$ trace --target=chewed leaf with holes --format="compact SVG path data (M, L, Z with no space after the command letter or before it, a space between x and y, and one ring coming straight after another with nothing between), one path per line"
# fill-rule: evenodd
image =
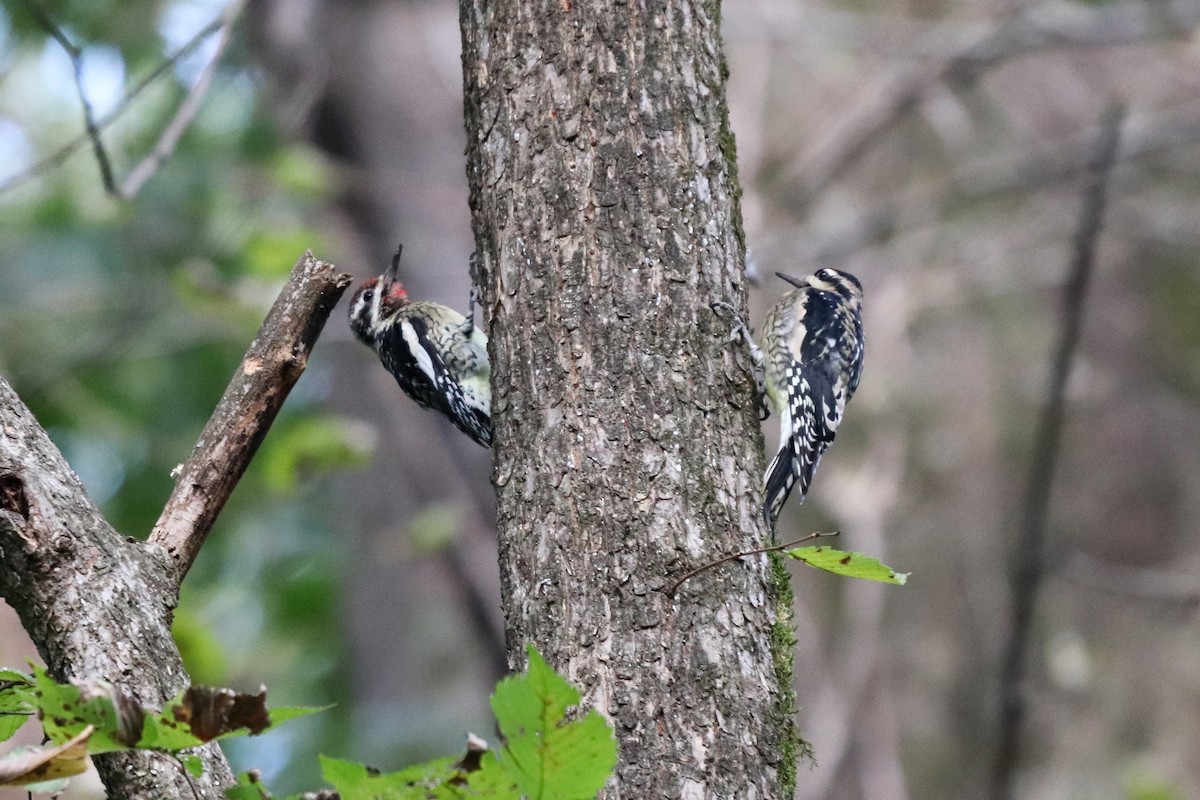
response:
M790 549L785 551L787 555L810 566L836 574L898 585L905 585L909 573L899 573L875 559L858 552L846 552L826 546L808 546Z

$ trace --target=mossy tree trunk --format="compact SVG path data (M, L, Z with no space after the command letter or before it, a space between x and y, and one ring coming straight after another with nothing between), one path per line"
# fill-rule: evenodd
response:
M715 300L745 309L744 258L734 146L726 110L718 2L605 2L463 0L461 8L471 202L492 344L501 574L510 658L516 667L525 641L533 641L616 725L622 756L606 798L699 797L780 798L791 796L795 756L789 648L791 637L786 577L764 557L744 559L700 574L669 599L663 591L686 568L762 541L759 517L762 439L748 374L729 339L729 324L710 309Z

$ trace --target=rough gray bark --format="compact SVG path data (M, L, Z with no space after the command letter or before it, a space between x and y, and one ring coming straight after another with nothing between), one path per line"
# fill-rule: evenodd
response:
M76 475L7 382L0 378L0 537L0 595L15 609L55 679L100 677L120 685L142 704L157 707L190 684L169 628L178 589L173 565L163 549L118 535L93 505ZM172 760L159 754L134 752L96 757L95 762L111 798L185 798L193 796L186 777ZM219 749L213 744L199 751L204 761L204 776L195 783L202 798L221 798L220 787L233 781L230 769Z
M735 154L726 114L718 3L671 0L606 4L549 0L509 3L463 0L461 8L471 204L491 322L501 574L510 658L520 659L521 643L531 639L616 725L622 755L606 798L684 797L784 798L792 794L795 745L790 688L790 620L776 617L776 593L787 586L761 555L710 570L689 581L672 602L662 590L689 566L758 544L765 534L758 521L762 439L748 377L729 344L729 325L709 308L717 299L745 308L745 290Z
M122 537L106 522L67 463L7 382L0 378L0 594L17 612L55 679L102 678L122 687L143 706L158 708L190 684L169 628L180 584L212 524L301 371L329 313L351 279L307 253L299 260L186 466L151 542ZM192 782L168 757L144 751L95 757L97 767L112 800L156 800L184 798L218 798L234 778L218 746L199 748L205 774Z

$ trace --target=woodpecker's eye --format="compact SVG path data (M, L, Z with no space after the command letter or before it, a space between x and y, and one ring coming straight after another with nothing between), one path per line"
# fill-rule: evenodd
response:
M373 290L366 290L362 296L364 301L368 303L372 302L373 298L374 292Z

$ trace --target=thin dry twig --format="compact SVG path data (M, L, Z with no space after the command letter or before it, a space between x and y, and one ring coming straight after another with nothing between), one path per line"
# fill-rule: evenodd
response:
M90 142L98 164L105 189L109 194L122 199L132 199L167 160L194 119L210 88L224 52L232 36L233 27L247 0L232 0L219 17L204 27L187 43L161 64L129 92L119 105L101 119L96 118L83 84L82 50L69 39L58 25L31 0L25 0L25 4L38 23L60 44L72 62L77 90L84 113L85 134L23 172L0 183L0 192L16 187L49 168L58 164L86 142ZM154 147L130 172L121 184L117 185L111 160L101 137L102 130L125 111L137 95L168 69L197 48L202 41L214 32L219 35L213 55L163 131Z
M818 538L838 536L840 531L826 533L822 532L814 532L800 539L786 543L734 553L706 563L687 572L673 583L665 592L667 597L673 597L681 585L689 579L706 570L743 557L774 552L781 552L796 546L804 542Z
M83 80L83 52L48 15L32 0L25 0L25 5L32 16L63 49L71 61L76 89L81 103L84 119L86 138L90 142L100 170L102 181L106 191L114 195L118 193L110 160L100 135L100 129L86 91Z
M1061 334L1053 360L1045 404L1037 423L1013 578L1012 618L1000 678L1000 713L997 748L991 777L990 796L995 800L1012 798L1021 724L1027 707L1023 688L1034 610L1047 563L1046 522L1065 415L1065 391L1080 336L1086 291L1094 265L1096 248L1102 229L1109 180L1118 155L1124 108L1117 106L1108 112L1090 165L1087 183L1084 187L1080 220L1074 240L1072 260L1064 290L1064 305Z
M310 251L305 253L296 265L187 461L177 469L176 485L148 540L163 547L176 564L178 582L186 575L221 509L237 484L287 396L307 365L307 358L330 313L351 281L351 275L336 272L333 265L317 260Z
M191 124L210 88L224 52L232 36L233 27L247 0L232 0L219 18L218 38L212 57L178 108L175 115L165 128L159 140L149 154L133 168L121 186L119 194L123 199L132 199L172 154L183 134Z
M96 121L98 131L103 131L127 111L137 97L183 59L187 57L199 47L205 39L221 27L222 19L218 17L208 23L175 52L161 62L132 87L115 107ZM0 182L0 193L16 188L52 168L59 166L67 158L92 140L86 131L68 142L57 150L28 168Z
M1161 16L1132 13L1128 3L1087 9L1086 13L1073 13L1069 20L1048 16L1041 4L1014 13L986 34L944 59L907 66L885 80L877 92L851 110L849 119L827 126L829 133L807 158L801 158L796 170L803 196L795 199L802 208L850 170L904 117L939 87L970 85L991 69L1020 57L1053 49L1098 47L1192 36L1200 16L1194 7L1167 8Z

